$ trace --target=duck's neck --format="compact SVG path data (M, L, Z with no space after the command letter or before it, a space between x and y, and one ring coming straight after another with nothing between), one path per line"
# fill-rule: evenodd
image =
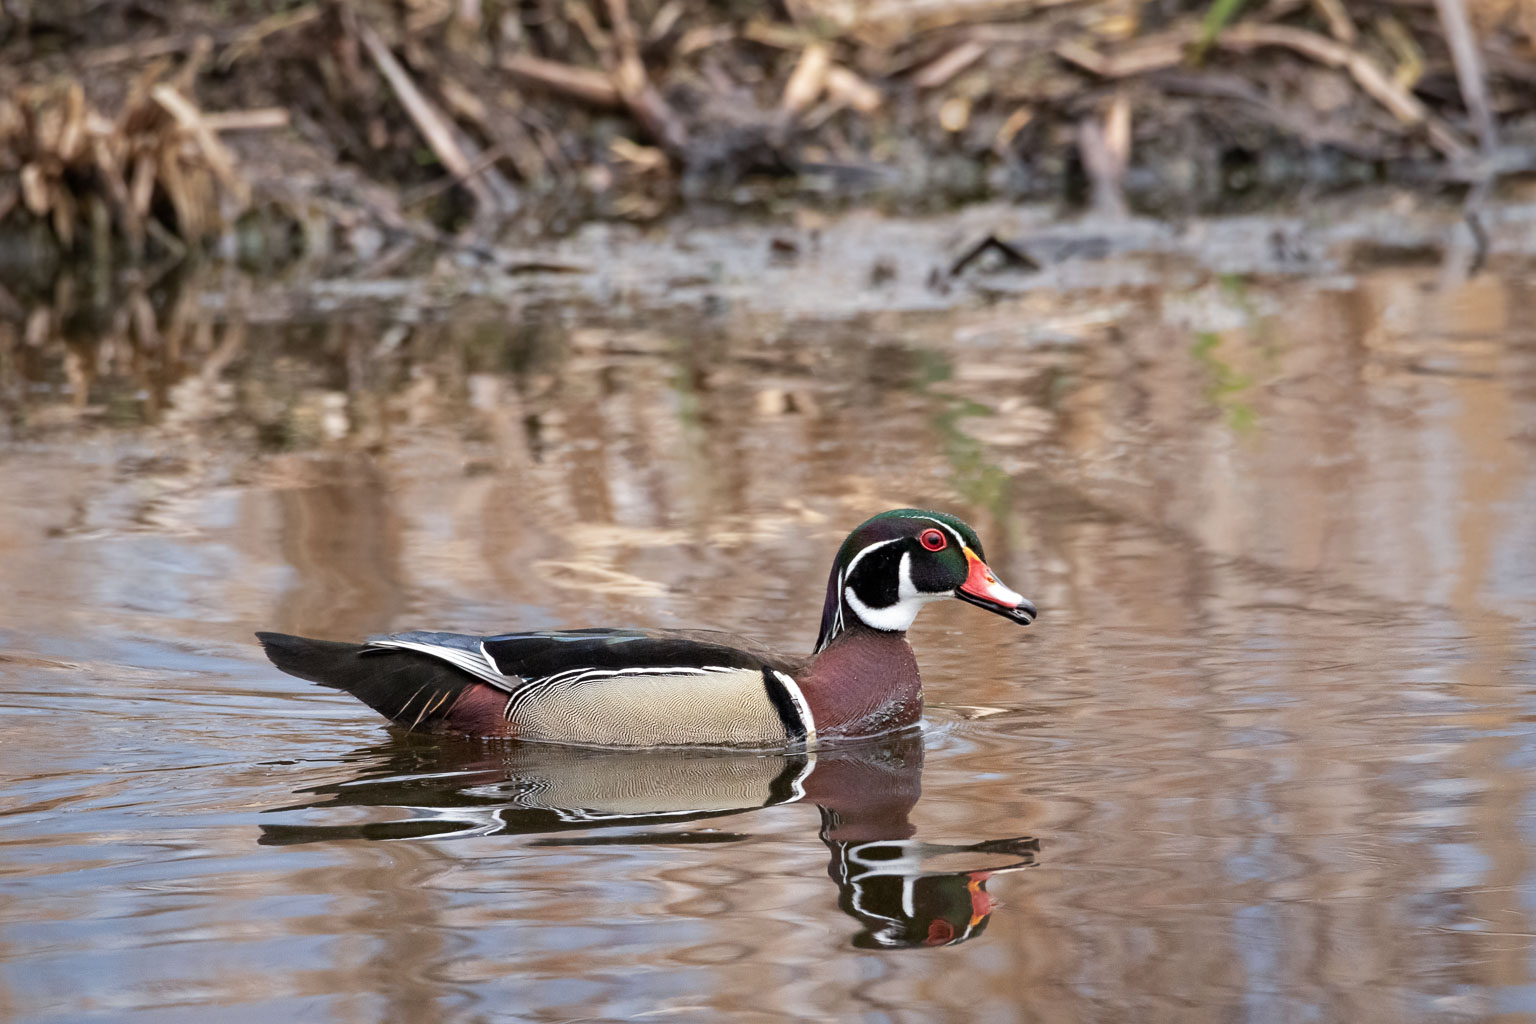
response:
M922 715L922 691L917 662L904 632L888 632L872 629L855 618L814 654L797 681L815 712L817 736L872 736L915 724Z

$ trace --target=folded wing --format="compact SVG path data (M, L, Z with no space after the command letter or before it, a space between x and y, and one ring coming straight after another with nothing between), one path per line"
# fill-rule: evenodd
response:
M794 666L735 636L715 632L591 629L520 633L486 637L434 632L411 632L370 639L367 649L383 654L398 650L431 656L505 693L505 733L524 738L587 744L638 746L709 744L771 747L814 738L814 722L790 671Z

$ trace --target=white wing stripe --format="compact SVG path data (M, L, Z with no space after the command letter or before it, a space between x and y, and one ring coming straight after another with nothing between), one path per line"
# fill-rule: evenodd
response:
M774 670L774 675L784 687L795 706L805 731L805 744L807 748L814 748L817 744L817 736L814 716L808 703L795 680L786 673Z
M413 650L445 661L492 685L505 690L511 690L511 681L494 666L462 649L414 641L387 639L371 640L368 646Z
M576 666L542 677L529 678L505 674L489 655L483 642L479 646L480 658L462 648L409 640L388 638L370 641L371 647L411 650L437 658L489 684L510 694L503 714L510 721L520 708L532 700L553 691L571 691L583 685L619 677L652 675L657 676L700 676L708 674L738 672L742 668L729 666L652 666L621 668L596 668L588 666ZM815 739L809 710L793 681L786 683L807 725L808 742Z

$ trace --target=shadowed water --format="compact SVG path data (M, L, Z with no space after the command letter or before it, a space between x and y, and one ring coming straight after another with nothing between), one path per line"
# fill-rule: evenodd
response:
M0 1018L31 1021L530 1020L1430 1021L1536 1017L1536 726L1536 349L1529 270L1500 266L1448 288L1431 268L1385 268L1320 279L1181 277L1155 285L956 299L952 310L820 318L717 303L681 309L527 299L464 303L448 318L381 306L269 321L217 283L99 302L63 295L0 324L0 705ZM1042 610L1028 630L955 602L926 609L912 633L930 700L923 732L804 755L599 751L396 736L359 703L272 670L250 639L257 627L343 639L409 627L480 631L597 625L716 626L799 651L814 638L827 566L846 530L876 510L910 504L947 508L975 525L1000 576Z

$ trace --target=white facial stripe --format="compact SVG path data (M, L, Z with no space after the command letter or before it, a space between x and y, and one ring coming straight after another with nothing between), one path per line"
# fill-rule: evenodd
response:
M899 537L873 543L860 550L849 563L843 574L843 581L851 578L859 562L868 554L880 548L904 539Z
M925 517L916 517L933 523L937 526L941 528L952 537L957 545L963 549L967 546L965 541L961 537L954 529L941 521L933 518L924 516Z

